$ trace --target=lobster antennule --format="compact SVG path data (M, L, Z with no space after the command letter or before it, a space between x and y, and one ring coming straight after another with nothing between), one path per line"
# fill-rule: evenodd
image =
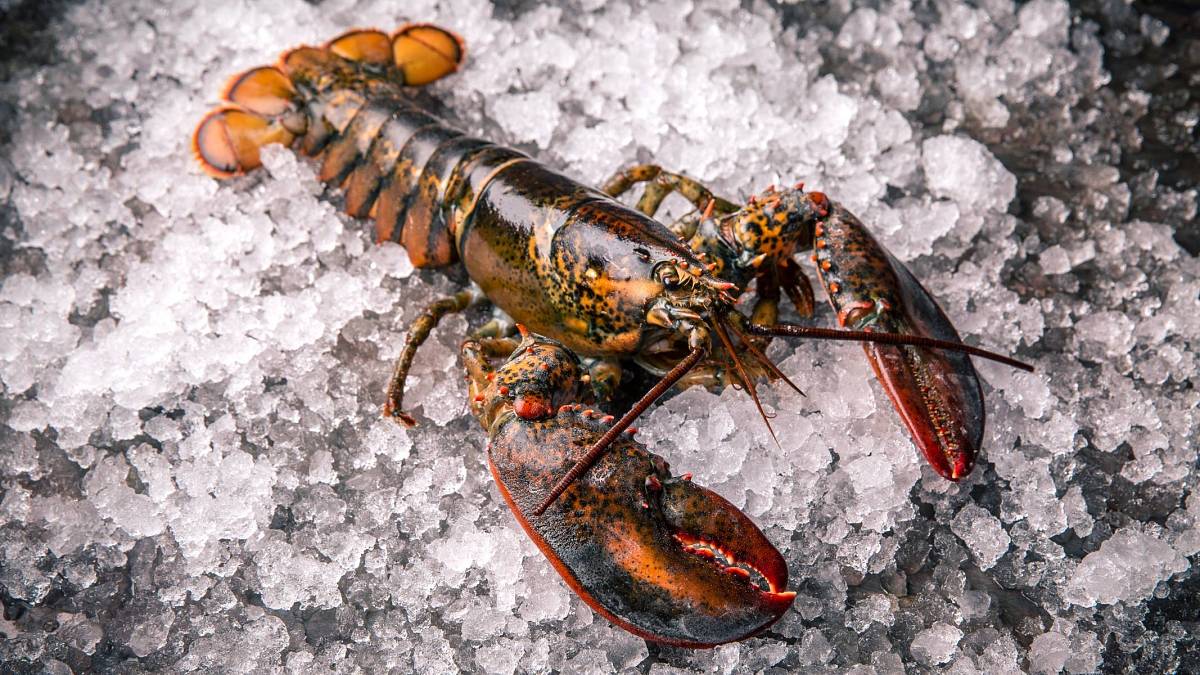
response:
M800 395L806 397L806 393L794 383L764 354L750 342L747 335L740 330L732 323L728 323L726 327L737 335L741 341L742 345L765 367L776 377L782 380Z
M732 343L722 322L718 320L712 323L720 341L732 360L737 374L746 390L750 395L775 443L779 447L779 441L769 420L770 418L763 408L752 379L748 374L740 360L737 356Z

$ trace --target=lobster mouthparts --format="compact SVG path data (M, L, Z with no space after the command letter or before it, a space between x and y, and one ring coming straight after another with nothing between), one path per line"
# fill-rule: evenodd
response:
M512 415L493 426L489 453L490 467L504 497L526 531L579 597L610 621L645 639L678 646L705 647L740 640L760 632L780 618L792 604L795 593L786 592L788 570L780 553L746 515L714 492L691 482L690 477L671 478L665 462L624 433L601 460L566 490L557 502L542 516L531 515L554 482L607 430L608 424L576 406L564 406L554 415L534 422Z

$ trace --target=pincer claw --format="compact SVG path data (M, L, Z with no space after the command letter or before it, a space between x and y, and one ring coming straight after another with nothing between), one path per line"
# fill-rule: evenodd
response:
M577 405L557 405L551 415L536 419L524 418L509 399L501 400L495 382L513 382L513 373L568 373L575 357L554 342L533 335L535 349L521 348L488 381L474 351L463 353L484 402L473 405L490 434L489 465L504 498L522 526L570 586L593 609L617 625L648 640L685 647L706 647L747 638L767 628L787 611L796 595L786 591L788 572L782 556L753 522L726 499L684 477L672 477L665 461L649 452L631 436L622 434L605 455L540 517L532 514L552 486L612 424L600 415L585 415ZM558 401L567 382L542 379L530 390L549 401ZM571 382L570 393L580 397Z
M878 378L916 444L933 469L947 480L958 481L971 472L982 445L985 416L981 384L969 357L963 352L867 343L863 346ZM815 244L822 283L843 327L933 338L952 343L961 343L961 338L935 300L906 267L881 246L856 217L840 205L833 204Z

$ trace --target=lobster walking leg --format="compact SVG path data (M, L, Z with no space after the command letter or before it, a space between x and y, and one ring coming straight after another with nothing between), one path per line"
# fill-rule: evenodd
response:
M797 263L790 257L783 257L776 265L764 266L757 276L756 299L751 315L753 324L768 325L777 322L781 290L786 294L800 316L811 317L815 307L814 293L810 282Z
M588 364L588 373L584 376L589 382L595 394L597 400L606 405L615 394L623 375L623 369L618 360L601 358L591 360Z
M653 182L663 174L663 169L657 164L641 164L617 171L602 187L602 191L613 197L618 197L626 192L636 184L646 182ZM710 198L694 204L698 211L686 215L667 225L669 229L684 241L690 240L696 233L701 223L700 208L707 208L699 204L714 204ZM644 195L637 205L638 210L651 217L655 216L664 194L655 204L643 203Z
M780 297L781 281L777 268L773 268L758 276L757 281L755 303L751 315L752 322L758 324L774 324L778 319L778 310Z
M405 382L417 350L445 315L465 310L484 298L479 294L469 289L431 303L411 324L400 355L397 361L387 389L387 398L383 412L385 416L393 418L410 427L416 425L416 420L403 411L403 398Z
M496 316L472 332L472 337L477 339L482 338L507 338L511 337L517 333L517 328L508 318Z
M662 168L658 165L652 164L639 164L618 171L601 185L601 191L613 197L618 197L626 192L636 184L652 180L662 172Z
M637 205L638 210L649 216L654 216L662 202L671 192L677 192L702 212L706 212L709 208L718 215L732 213L738 210L738 206L728 200L715 196L712 191L696 180L678 173L666 171L656 164L641 164L619 171L603 185L602 191L611 196L619 196L630 189L635 184L644 182L648 183Z
M815 308L814 291L808 278L793 258L787 257L779 264L780 285L791 301L797 312L803 317L811 317Z

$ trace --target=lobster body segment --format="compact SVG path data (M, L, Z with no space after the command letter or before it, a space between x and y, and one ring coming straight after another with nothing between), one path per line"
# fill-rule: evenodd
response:
M587 476L574 483L549 512L535 518L532 513L552 484L611 426L612 418L567 402L555 408L545 404L587 395L576 378L580 374L575 357L558 343L530 334L517 346L511 359L493 370L479 342L466 342L462 353L471 379L472 408L489 433L489 466L503 496L520 523L566 581L597 612L631 632L651 640L680 646L703 647L743 639L768 627L791 606L795 593L786 592L787 568L783 558L748 517L723 498L683 477L671 477L666 461L648 451L629 434L624 434Z

